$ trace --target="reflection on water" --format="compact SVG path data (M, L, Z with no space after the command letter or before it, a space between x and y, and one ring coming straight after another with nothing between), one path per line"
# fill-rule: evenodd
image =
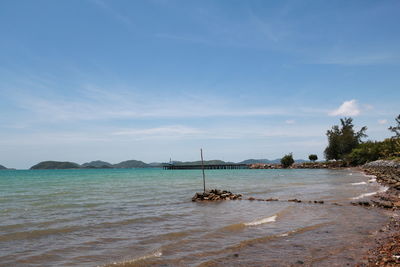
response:
M351 199L362 195L367 196L382 189L371 178L359 173L346 170L211 170L206 173L208 187L224 189L258 198L277 198L283 201L230 201L195 203L190 201L194 191L202 191L201 174L195 170L132 169L128 170L57 170L35 171L0 171L0 266L23 266L27 264L42 266L104 266L110 264L114 266L192 266L251 266L308 264L317 266L346 265L357 261L363 246L371 240L371 235L387 221L379 211L349 205ZM311 203L307 200L324 200L325 205ZM301 203L287 202L294 198L302 199ZM332 205L337 202L343 206Z

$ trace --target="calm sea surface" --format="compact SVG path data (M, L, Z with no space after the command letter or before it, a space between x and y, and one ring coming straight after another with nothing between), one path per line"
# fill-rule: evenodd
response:
M277 198L282 201L267 202L242 200L201 203L190 202L195 191L202 192L201 170L123 169L108 169L103 170L70 170L0 171L0 266L217 266L285 266L290 265L339 266L355 263L375 232L388 220L379 210L351 206L352 198L381 190L372 178L352 170L206 170L207 188L218 188L258 198ZM302 199L302 203L286 202L292 198ZM323 200L324 204L309 203L308 200Z

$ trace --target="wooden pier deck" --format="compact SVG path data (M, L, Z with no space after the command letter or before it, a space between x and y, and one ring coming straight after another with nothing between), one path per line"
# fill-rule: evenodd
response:
M211 165L205 164L204 167L204 169L248 169L250 165L246 164L209 164ZM202 169L202 165L181 165L167 164L169 165L164 165L163 168L165 170L183 170L198 169Z

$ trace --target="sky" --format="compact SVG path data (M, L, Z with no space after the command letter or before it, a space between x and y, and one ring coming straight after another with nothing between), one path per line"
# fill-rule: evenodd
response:
M82 163L94 160L103 160L114 163L130 159L157 162L198 160L203 147L205 159L237 161L253 158L275 159L292 152L296 159L307 159L309 154L316 153L321 160L327 143L326 132L343 117L353 117L356 130L367 125L368 140L381 140L391 136L388 128L400 112L400 1L296 1L246 1L226 0L202 1L146 0L141 1L73 0L55 1L1 0L0 6L0 164L12 168L28 168L43 160L55 160Z

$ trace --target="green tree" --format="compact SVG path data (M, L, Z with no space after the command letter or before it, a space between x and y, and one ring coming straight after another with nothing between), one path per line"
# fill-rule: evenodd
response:
M346 118L340 119L341 127L334 125L331 130L328 130L326 134L328 138L328 145L325 150L324 153L327 160L335 159L336 160L342 159L361 143L361 139L367 136L364 131L368 130L366 126L362 127L359 132L355 132L352 118Z
M383 156L382 154L383 152L385 143L383 142L378 142L368 141L359 145L358 146L358 147L353 149L345 158L346 161L351 165L356 166L364 164L368 162L377 160Z
M310 154L309 156L309 160L315 162L317 159L318 161L318 156L315 154Z
M390 156L393 157L400 157L400 113L395 119L395 120L397 124L396 126L390 126L388 129L395 134L395 135L390 138L391 146L391 152Z
M391 127L387 128L395 134L393 137L394 138L400 138L400 113L395 120L397 124L397 126L389 126Z
M284 168L287 168L291 166L294 162L293 156L292 153L290 153L286 155L281 159L281 163Z

